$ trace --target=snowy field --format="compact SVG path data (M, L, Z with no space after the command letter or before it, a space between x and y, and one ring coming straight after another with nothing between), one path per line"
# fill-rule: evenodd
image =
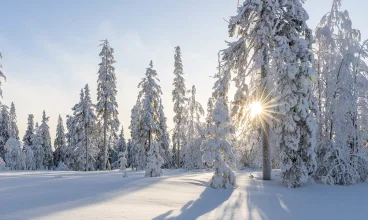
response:
M213 174L209 172L186 172L179 170L165 170L164 176L157 178L144 178L144 172L128 172L129 178L123 178L118 171L104 172L58 172L54 171L6 172L0 172L0 220L15 219L156 219L265 219L352 219L356 220L365 218L368 214L367 202L368 194L368 182L350 186L328 186L320 184L311 184L303 188L288 189L282 186L277 173L273 172L274 180L269 182L260 181L260 171L243 171L237 173L237 188L233 190L217 190L206 187L206 183ZM249 177L250 173L254 175L254 179Z

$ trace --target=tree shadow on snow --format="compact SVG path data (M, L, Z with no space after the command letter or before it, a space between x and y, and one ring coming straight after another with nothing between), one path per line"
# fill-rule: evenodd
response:
M234 190L230 189L224 190L226 189L214 189L208 186L201 194L199 198L194 201L190 201L184 205L181 209L180 215L173 217L169 217L174 210L169 211L152 219L156 220L181 219L185 220L190 219L195 219L215 209L222 204L228 200L232 194ZM202 185L203 184L200 180L199 183L190 183L193 184L198 185L198 184Z
M42 174L31 179L26 178L20 179L16 182L0 183L0 219L22 219L25 215L28 218L35 218L45 216L54 213L68 210L103 202L111 199L117 196L126 196L133 192L157 183L165 179L180 175L180 173L168 172L170 175L157 178L152 178L144 177L144 171L135 171L128 174L129 178L123 178L121 172L69 172L48 174L48 179Z

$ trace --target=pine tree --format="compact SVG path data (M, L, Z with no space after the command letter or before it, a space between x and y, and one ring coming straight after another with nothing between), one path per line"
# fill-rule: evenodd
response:
M33 135L32 134L31 143L32 143L31 148L33 154L33 158L34 168L38 170L39 169L45 169L44 165L45 155L43 145L43 139L41 130L37 122L35 126L35 131Z
M206 127L208 128L212 125L213 119L213 110L214 106L213 105L213 101L214 101L212 97L211 96L208 100L207 105L207 110L206 123Z
M231 169L230 166L235 163L235 155L233 154L232 147L228 139L230 134L233 134L235 131L234 127L231 123L228 106L228 100L227 96L231 77L229 70L221 72L219 66L219 73L215 75L217 79L216 84L215 82L213 97L217 100L213 112L213 125L207 129L206 140L203 141L200 148L203 152L203 161L211 165L212 163L215 172L209 183L210 186L216 189L221 188L234 188L236 183L235 175Z
M311 89L313 74L311 67L313 56L311 49L312 38L311 32L306 23L308 15L299 1L285 1L282 6L282 21L283 25L276 39L277 47L275 51L275 61L286 65L278 70L279 77L277 90L283 99L278 108L282 116L281 133L281 177L284 185L288 187L298 187L304 185L312 176L316 168L315 154L316 136L317 126L314 119Z
M115 136L119 126L118 113L117 109L118 105L116 99L117 90L116 87L116 81L115 68L113 65L115 62L113 54L114 53L114 49L110 47L110 43L105 39L101 45L103 49L99 55L102 61L99 65L98 78L97 98L98 100L96 108L98 115L102 118L103 122L103 129L104 133L103 144L103 160L102 169L106 171L106 167L108 156L108 145L107 141L110 136Z
M131 139L131 167L134 168L134 166L137 170L140 169L144 169L146 161L145 160L145 151L142 144L141 145L140 133L141 129L140 125L141 115L140 116L141 108L141 104L139 99L137 99L137 101L134 107L132 108L131 113L131 121L129 129L130 127Z
M144 147L144 152L147 153L152 146L153 142L158 135L160 135L160 126L159 122L160 117L159 110L160 102L161 98L160 97L162 93L161 88L156 81L159 81L157 77L157 72L153 69L153 65L152 61L151 61L146 71L146 77L139 83L139 87L141 90L139 94L138 99L141 103L141 108L139 113L140 117L139 124L139 139L138 144Z
M19 140L19 132L17 124L17 119L15 106L13 102L12 101L9 116L10 123L9 126L9 136L15 138L17 140Z
M66 156L66 146L67 148L65 131L63 121L60 115L59 114L58 121L56 131L56 137L54 141L54 149L55 147L54 156L54 165L57 166L58 166L59 163L62 162L65 164Z
M8 106L4 105L1 106L0 129L0 157L4 158L6 152L5 151L5 145L8 140L10 136L9 132L10 124L10 120L9 115Z
M53 152L51 142L51 138L48 124L49 118L48 116L47 118L45 111L43 111L42 120L42 122L39 128L40 131L39 131L42 138L42 147L44 159L42 164L45 169L51 169L53 165Z
M27 127L25 134L22 140L23 141L25 145L29 146L33 145L32 144L31 140L33 135L35 131L34 126L34 118L33 114L29 114L28 116L28 120Z
M183 148L182 152L183 162L183 167L186 169L199 169L203 168L202 155L200 147L202 140L202 130L201 126L200 117L204 115L204 110L200 103L196 101L196 89L193 84L191 92L191 97L189 97L186 112L187 118L186 133L187 141L187 145Z
M121 152L128 152L127 150L127 146L124 135L124 130L122 125L121 130L121 131L119 135L118 140L113 150L113 154L109 155L111 156L112 166L113 170L115 168L120 168L119 164L120 162L120 156L119 156ZM126 165L127 167L127 164Z
M73 168L77 170L83 170L87 171L89 170L93 170L93 165L92 165L95 161L98 153L96 144L93 137L93 130L95 127L97 118L94 112L94 106L91 100L88 84L81 90L80 97L80 102L73 107L73 119L75 132L74 133L74 142L72 146L73 150L74 165Z
M174 103L174 111L175 115L173 119L174 123L173 136L172 134L174 162L176 160L176 165L179 169L181 160L180 157L180 152L181 148L185 143L184 139L184 135L183 124L185 124L184 109L186 101L186 92L185 81L183 77L184 73L183 70L183 66L181 56L181 50L179 46L175 47L175 52L174 59L175 57L174 68L175 66L174 73L175 76L173 86L174 84L174 89L172 92L172 99Z
M244 123L249 115L245 113L245 107L251 104L250 99L264 103L268 103L270 96L271 79L272 75L271 71L276 67L271 67L272 54L275 47L279 26L279 16L282 12L283 3L272 0L262 0L258 1L246 0L238 8L238 15L231 17L228 27L230 37L240 36L235 42L229 43L228 47L224 52L223 57L226 68L234 69L237 75L234 79L237 90L235 94L231 115L239 131L243 130ZM271 158L270 145L268 137L270 132L269 126L271 118L266 119L268 120L263 119L262 123L256 123L262 125L262 129L252 129L261 131L263 158L263 180L271 180ZM251 77L250 84L250 89L246 83L246 77ZM260 98L258 94L262 94Z
M164 112L164 108L162 104L162 100L160 100L159 113L159 134L156 138L156 142L160 143L160 154L164 161L163 166L165 168L171 168L172 166L172 159L169 151L170 139L169 134L167 128L167 122L166 124L167 119L165 116Z

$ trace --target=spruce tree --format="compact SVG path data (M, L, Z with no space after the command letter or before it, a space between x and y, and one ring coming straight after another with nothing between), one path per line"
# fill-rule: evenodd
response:
M183 167L186 169L199 169L203 168L202 156L201 152L200 147L202 140L202 131L200 119L204 114L204 110L200 103L196 99L196 89L194 85L192 85L191 95L188 100L186 111L187 118L186 131L187 143L182 152L183 162Z
M32 145L32 141L31 143L32 137L35 131L34 124L34 116L33 114L29 114L28 117L27 128L24 136L22 140L23 141L25 145L30 146Z
M8 106L4 105L1 106L0 123L0 157L4 158L5 154L5 145L8 140L10 136L9 132L10 130L10 122Z
M101 45L103 49L99 55L101 59L101 63L99 64L98 79L97 96L97 100L96 110L98 114L101 118L103 122L103 154L102 169L106 170L107 161L108 157L108 144L107 142L111 136L115 136L119 126L118 113L118 105L116 99L117 90L116 87L116 81L115 68L113 65L115 62L113 54L114 53L114 49L110 47L108 40L103 40Z
M216 189L221 188L234 188L236 183L235 175L230 167L235 164L235 156L232 150L232 146L229 140L229 136L235 132L235 128L231 123L228 105L228 93L231 76L229 70L223 71L221 71L219 67L219 72L216 76L217 80L214 87L213 97L215 98L216 102L213 112L213 124L207 129L206 140L203 141L200 147L203 152L203 161L214 167L214 174L209 183L210 186Z
M73 107L73 117L75 133L74 134L74 142L72 146L74 150L73 151L74 164L73 168L77 170L83 170L87 171L89 170L93 170L93 162L95 162L98 153L96 144L92 135L93 134L97 118L94 112L94 106L91 100L88 84L81 90L80 97L80 102Z
M65 131L63 123L63 121L60 115L59 114L58 121L56 131L56 136L54 142L54 146L55 150L54 153L54 165L57 166L58 166L59 162L63 162L65 165L66 153L66 138Z
M164 112L164 108L162 102L162 100L160 100L159 113L159 133L155 140L159 143L160 143L160 154L164 161L163 166L165 168L171 168L172 166L172 159L169 150L170 143L170 139L169 134L167 128L167 122L166 124L167 119L165 116Z
M174 76L175 74L174 81L174 89L172 92L172 99L174 103L174 112L175 114L173 119L174 123L173 136L172 134L174 160L176 163L177 168L179 168L181 159L180 158L180 151L182 147L185 143L184 138L185 138L184 133L184 129L182 128L185 123L184 110L186 102L186 89L184 77L183 66L181 56L181 49L178 45L175 49L175 53L174 58L175 59L174 66Z
M43 162L42 164L45 169L51 169L53 165L53 152L51 143L51 139L49 127L48 125L49 117L47 117L45 111L43 111L42 120L42 122L39 128L39 131L42 138L42 144L43 158Z
M141 103L141 108L139 113L140 117L139 126L139 140L138 144L144 147L144 152L148 153L148 152L152 146L153 142L158 135L160 135L160 127L159 120L160 116L159 111L160 102L162 93L161 88L157 83L158 79L156 70L153 69L153 64L151 60L149 66L146 71L146 77L139 83L139 87L141 90L139 94L138 99ZM151 150L152 153L155 154L155 150Z
M9 126L9 136L15 138L17 140L19 140L19 132L17 124L17 119L15 106L13 102L12 101L9 116L10 123Z

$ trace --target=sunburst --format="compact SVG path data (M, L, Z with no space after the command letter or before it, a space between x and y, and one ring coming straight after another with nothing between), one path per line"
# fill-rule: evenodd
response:
M250 100L248 108L249 108L249 113L250 117L254 124L255 123L261 123L262 128L265 132L267 130L266 127L270 124L272 120L279 121L278 117L277 116L278 112L274 110L275 108L276 107L280 105L280 103L276 101L277 99L272 97L272 92L268 92L266 87L264 87L261 93L257 91L254 97Z

